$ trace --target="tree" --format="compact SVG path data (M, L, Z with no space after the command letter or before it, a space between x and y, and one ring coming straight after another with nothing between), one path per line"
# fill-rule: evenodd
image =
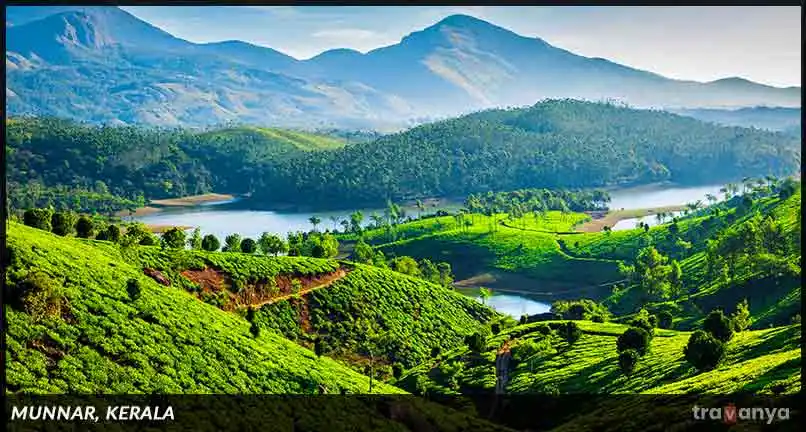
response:
M559 335L564 338L569 345L573 345L577 341L578 341L582 334L582 332L577 323L572 321L567 321L562 324L558 330Z
M55 234L62 236L66 236L72 233L76 220L75 214L68 212L57 212L52 215L51 221L52 231Z
M360 240L355 244L352 256L355 261L363 263L372 263L375 253L372 247L366 243L362 240Z
M419 269L423 279L438 284L440 283L440 275L436 265L427 259L422 259L419 264Z
M336 215L332 216L329 216L329 220L333 223L333 230L335 233L338 229L338 226L341 219L339 216L334 216Z
M138 222L126 225L126 230L121 239L120 243L124 246L130 246L138 244L143 244L143 242L150 243L153 237L144 224Z
M254 240L250 238L246 238L241 242L240 247L241 252L248 254L252 254L256 252L258 248L257 244Z
M93 235L95 229L93 220L87 216L83 215L79 217L75 225L76 236L80 238L91 238Z
M673 324L673 315L668 311L664 310L657 313L658 321L658 327L665 329L671 329Z
M743 299L742 301L738 303L736 307L736 311L732 314L731 319L732 328L734 332L740 332L746 329L750 326L751 322L750 314L749 309L749 305L747 299Z
M390 268L395 271L412 276L419 277L421 276L420 270L418 265L416 261L412 258L408 256L401 256L403 257L398 257L392 260L390 264Z
M201 248L206 251L216 251L221 247L219 239L215 235L211 234L207 234L202 238Z
M473 353L479 353L483 351L486 346L486 341L484 336L477 332L465 337L465 343L468 347Z
M196 227L194 230L189 238L188 237L187 243L188 247L193 250L202 250L202 245L203 237L202 239L200 228Z
M707 332L722 342L727 342L733 337L733 327L729 318L725 316L721 310L717 309L712 311L705 319L703 323L703 330Z
M480 287L479 290L479 295L482 301L482 303L486 305L488 300L492 295L492 291L488 288L484 287Z
M120 242L121 238L121 233L120 228L116 225L112 224L107 227L106 232L106 236L108 241L115 243Z
M321 219L318 217L314 215L314 216L309 217L308 221L312 224L313 228L313 231L317 231L317 226L321 223Z
M364 219L363 213L359 210L357 210L350 215L350 227L353 232L359 232L363 229L361 225Z
M697 330L691 335L687 344L684 350L684 355L687 361L696 367L699 371L707 371L716 368L723 359L725 355L725 350L724 343L714 337L710 334L702 330Z
M184 231L176 227L172 227L163 233L161 240L162 247L169 249L180 249L184 247L186 243L186 235Z
M630 327L617 338L617 349L619 352L631 349L636 351L640 355L644 355L648 350L650 340L650 336L648 332L642 328L634 327Z
M277 235L267 232L263 232L257 242L261 252L267 255L272 255L277 256L279 253L288 251L288 245Z
M23 219L23 223L28 226L36 228L50 232L52 227L51 221L53 213L51 209L29 209L24 212Z
M637 351L633 349L627 349L620 352L619 355L618 360L620 368L625 375L629 375L633 372L638 361L639 355Z
M630 326L640 328L646 331L649 335L651 337L654 331L655 324L657 323L657 319L654 315L650 315L646 309L641 309L637 315L630 321Z
M454 283L454 278L452 273L450 264L446 262L438 262L437 267L439 274L439 284L445 287L449 287Z
M127 292L131 300L137 300L141 296L142 288L140 282L136 279L129 279L127 282Z
M236 252L240 251L241 237L238 233L234 233L229 235L225 239L225 245L223 251L228 252Z

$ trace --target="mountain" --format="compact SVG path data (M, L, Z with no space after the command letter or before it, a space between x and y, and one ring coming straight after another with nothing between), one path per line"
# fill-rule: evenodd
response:
M730 126L751 127L789 133L800 133L802 113L800 108L768 107L751 107L732 110L708 109L682 109L672 111L678 114L693 117L705 121Z
M454 15L403 38L400 43L363 53L347 49L330 50L308 60L298 60L273 49L236 41L196 44L175 37L115 7L53 7L11 7L7 16L6 81L7 106L9 113L61 116L95 122L150 123L166 125L208 125L234 120L273 126L287 126L398 129L426 119L450 116L492 107L530 105L544 98L569 98L622 101L638 107L675 108L734 108L752 106L800 107L800 88L774 88L735 78L706 83L675 80L601 59L584 57L553 46L541 39L521 36L506 29L466 15Z

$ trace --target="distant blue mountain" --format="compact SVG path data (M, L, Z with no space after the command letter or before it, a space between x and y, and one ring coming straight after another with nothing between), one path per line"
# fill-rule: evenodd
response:
M205 125L233 120L287 126L400 128L415 121L497 106L529 105L546 98L569 98L622 101L634 106L673 109L767 106L800 107L800 88L775 88L736 78L706 83L674 80L646 71L630 68L604 59L583 57L553 46L540 39L520 36L506 29L466 15L454 15L406 37L397 44L363 53L346 49L330 50L308 60L298 60L275 50L238 41L196 44L175 37L115 7L46 6L38 7L7 7L6 35L7 107L11 115L24 113L56 115L97 122L139 122L174 125Z

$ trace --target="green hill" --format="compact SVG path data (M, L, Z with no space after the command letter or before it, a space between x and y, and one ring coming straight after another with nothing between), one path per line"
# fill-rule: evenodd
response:
M393 362L410 367L427 359L434 347L450 348L461 344L466 335L486 329L485 323L497 316L492 310L452 290L388 270L332 260L297 257L262 257L236 253L163 250L157 247L120 247L109 242L64 238L12 223L9 232L10 269L8 274L11 298L19 300L9 314L12 356L10 385L17 390L67 391L79 384L83 390L134 391L303 393L320 384L332 390L364 391L365 377L347 372L345 364L363 371L372 355L377 377L389 378ZM31 314L22 312L36 297L48 314L59 307L61 315L34 324ZM250 338L250 325L243 318L251 307L258 311L254 320L262 330L258 339ZM129 279L140 280L143 295L133 301L126 292ZM196 371L186 369L203 350L212 352ZM100 370L97 384L78 371L84 368ZM287 337L328 357L318 357L292 343ZM127 379L125 372L138 365L147 368ZM283 351L283 356L269 356L271 350ZM163 280L170 285L161 287L154 280ZM218 368L216 357L227 360ZM41 296L26 298L29 291Z
M318 393L321 387L332 393L342 390L359 393L367 393L368 379L331 359L320 357L271 331L262 332L256 339L251 336L248 323L238 315L222 311L193 297L186 290L163 286L143 274L143 270L115 247L101 242L67 239L12 223L8 232L7 304L6 309L8 350L6 360L8 389L13 392L42 393ZM139 295L132 296L126 289L130 279L137 280L141 288ZM400 393L394 387L378 384L375 392Z
M251 179L260 178L261 164L306 153L338 149L348 144L346 139L321 133L312 133L279 129L242 126L201 131L188 129L163 129L131 126L103 127L50 118L19 118L6 120L6 158L8 162L7 181L11 209L53 206L87 212L97 211L103 213L141 206L148 200L196 195L212 192L240 194L250 192Z
M660 111L640 110L610 104L565 100L548 100L526 108L489 110L416 127L403 132L382 137L370 144L350 147L330 153L295 158L265 171L262 188L256 188L255 203L289 202L322 206L354 206L380 204L389 199L396 201L432 197L464 197L470 194L533 188L589 188L609 185L642 184L664 181L693 184L707 184L734 180L746 175L787 175L796 172L799 165L800 139L785 134L735 127L720 126Z
M398 383L413 391L444 392L492 392L496 382L495 360L504 346L512 355L505 390L508 394L544 393L556 389L561 394L618 394L728 394L740 392L761 394L797 393L800 389L801 354L799 325L763 330L738 332L727 345L727 359L715 370L699 372L686 362L682 352L690 336L690 332L656 329L649 352L641 357L632 375L625 375L619 368L616 340L628 327L620 324L577 321L582 331L581 338L571 345L549 327L560 323L553 320L513 327L486 339L484 351L475 353L465 347L457 348L433 361L406 372Z

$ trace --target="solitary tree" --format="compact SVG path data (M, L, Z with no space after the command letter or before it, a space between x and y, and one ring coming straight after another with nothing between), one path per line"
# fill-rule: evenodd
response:
M257 249L257 244L254 240L250 238L246 238L241 242L240 247L241 252L249 254L252 254L256 252L258 248Z
M684 351L685 358L700 371L706 371L716 368L725 356L725 348L722 342L708 333L702 330L696 330L690 337Z
M82 238L92 238L94 231L94 222L87 216L83 215L76 221L75 228L77 237Z
M220 241L216 236L212 234L208 234L203 237L201 245L202 249L206 251L217 251L220 247Z
M202 243L203 237L202 239L200 228L196 227L190 237L188 238L187 243L188 247L194 250L198 250L202 249Z
M238 233L234 233L229 235L225 239L225 245L223 250L226 251L236 252L240 251L241 237Z
M280 253L284 253L288 251L288 245L283 239L276 235L266 232L264 232L259 239L258 243L262 252L266 254L270 254L276 256Z
M184 247L186 242L186 236L184 231L176 227L172 227L163 233L161 240L162 247L170 249L180 249Z
M703 330L722 342L726 342L732 338L733 334L733 327L729 318L724 315L722 311L717 309L712 311L705 319L703 323Z
M51 227L52 211L49 209L27 209L23 215L23 221L25 225L47 231L51 231Z
M313 228L313 231L317 231L317 226L321 223L321 219L318 217L314 215L314 216L309 217L308 221L312 224Z
M492 296L492 292L489 288L481 287L479 289L479 294L483 304L487 305L487 300Z
M52 231L55 234L62 236L66 236L72 233L76 222L76 218L74 214L70 212L57 212L52 215L51 221Z

